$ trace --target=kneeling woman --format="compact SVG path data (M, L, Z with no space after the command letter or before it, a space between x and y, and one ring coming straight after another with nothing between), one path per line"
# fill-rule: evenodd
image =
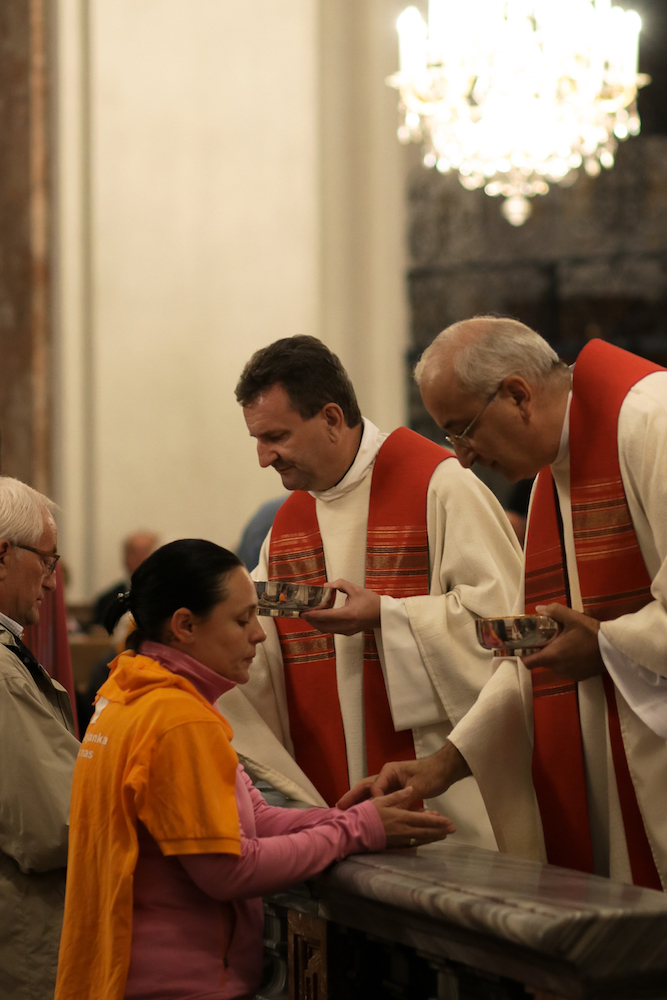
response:
M233 554L207 541L187 539L164 545L133 573L130 594L117 600L105 623L111 630L125 610L131 610L138 629L129 636L132 648L118 657L99 693L94 716L84 737L74 774L66 904L56 995L57 1000L227 1000L253 997L261 975L263 915L260 897L308 877L346 854L441 840L452 828L448 820L433 814L404 810L410 790L360 804L345 812L335 809L286 810L267 806L239 764L231 743L232 731L213 703L236 683L246 683L255 648L266 637L257 618L255 588L246 570Z

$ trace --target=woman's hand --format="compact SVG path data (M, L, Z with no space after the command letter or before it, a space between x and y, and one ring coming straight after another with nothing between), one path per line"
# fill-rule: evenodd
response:
M423 810L412 810L408 807L416 798L411 786L391 794L374 798L373 803L384 825L388 848L404 848L418 846L445 839L447 835L455 832L455 827L451 821L435 812Z

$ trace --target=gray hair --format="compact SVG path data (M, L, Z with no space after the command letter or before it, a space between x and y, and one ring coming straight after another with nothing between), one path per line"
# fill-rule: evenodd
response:
M36 545L44 531L46 521L52 518L52 512L58 508L55 503L26 484L14 478L0 475L0 538L6 539L15 544Z
M422 355L414 370L414 379L420 386L427 369L437 355L451 350L452 364L464 391L473 395L490 396L509 375L520 375L531 383L544 382L555 377L564 381L567 368L544 338L525 325L513 319L482 316L456 323L440 333ZM477 327L473 336L464 336L472 323Z

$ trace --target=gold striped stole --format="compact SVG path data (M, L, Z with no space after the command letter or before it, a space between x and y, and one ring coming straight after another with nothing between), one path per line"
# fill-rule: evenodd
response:
M632 386L651 373L664 369L602 341L593 340L583 349L575 365L570 420L570 495L577 573L585 613L601 621L637 611L652 599L648 575L631 518L621 475L618 451L618 422L621 406ZM577 685L559 676L556 671L534 670L532 674L534 721L533 779L542 818L548 859L552 863L590 872L593 865ZM550 469L543 469L536 484L526 542L526 613L534 613L535 605L553 602L571 605L560 511ZM634 883L659 890L661 885L640 812L625 753L613 682L606 673L603 678L613 760Z
M366 587L376 593L401 598L429 593L429 566L426 515L426 494L433 471L450 453L404 427L390 434L378 453L372 472L366 545ZM335 803L349 787L345 739L337 687L334 636L323 635L301 620L276 618L283 659L290 728L297 762L330 805ZM272 531L269 556L269 578L318 585L326 583L327 574L316 512L316 500L307 493L295 491L277 512ZM411 731L395 731L373 631L364 635L363 673L364 715L367 773L377 772L386 761L415 758Z

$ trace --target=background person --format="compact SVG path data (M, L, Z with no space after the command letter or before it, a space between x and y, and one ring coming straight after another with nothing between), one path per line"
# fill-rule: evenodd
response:
M667 885L667 725L667 477L667 370L601 341L593 340L580 353L572 374L540 336L516 321L483 317L454 325L443 332L424 354L415 372L426 407L449 436L463 465L478 461L501 470L510 482L540 472L531 503L526 545L526 611L550 614L565 626L562 634L542 651L522 661L505 660L441 753L418 765L392 765L385 770L375 790L409 781L422 794L432 794L472 771L478 779L501 850L658 889Z
M251 571L257 566L262 545L272 526L276 513L287 497L283 496L267 501L256 510L247 523L244 528L236 550L237 554L246 567Z
M122 543L123 563L126 570L126 577L119 581L99 595L95 600L92 620L93 624L103 625L107 609L109 608L118 594L123 593L128 589L131 576L138 567L155 549L159 543L159 536L153 531L140 530L132 533L125 538Z
M69 697L59 682L53 681L21 639L25 628L38 623L42 601L55 587L55 569L58 558L56 528L51 512L55 506L49 499L16 479L0 476L0 731L2 735L2 765L0 772L0 996L5 1000L49 1000L53 995L62 916L68 840L69 805L72 773L78 749Z
M230 743L231 729L212 703L227 689L247 682L256 646L265 639L256 615L256 592L248 573L234 554L203 540L179 540L157 550L134 572L129 599L118 598L106 621L110 630L129 605L138 627L128 638L134 649L121 654L101 692L75 768L72 801L72 828L65 917L56 994L58 1000L138 1000L149 996L167 1000L204 996L213 1000L254 998L262 968L263 911L260 897L307 877L349 853L425 843L443 838L453 827L441 816L398 808L412 798L410 791L365 804L347 814L336 809L295 811L268 807L247 778Z
M139 531L131 534L123 541L123 558L127 574L126 579L119 581L96 598L92 620L93 624L103 625L106 614L117 596L128 591L131 575L155 549L159 542L159 537L155 532ZM109 665L115 657L117 651L122 646L129 623L129 619L122 622L119 629L120 635L114 635L108 649L91 665L85 692L77 692L77 701L76 706L80 733L84 733L93 713L93 707L97 692L109 675Z

